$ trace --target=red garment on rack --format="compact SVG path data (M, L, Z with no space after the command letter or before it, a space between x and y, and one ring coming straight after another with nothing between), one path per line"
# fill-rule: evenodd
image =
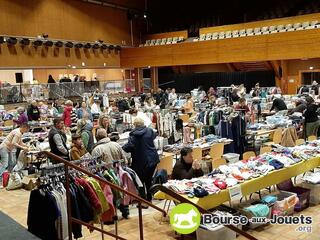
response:
M97 211L94 212L101 212L102 210L102 206L98 197L95 191L89 183L84 179L80 178L76 178L75 181L78 184L82 186L87 197L92 207Z

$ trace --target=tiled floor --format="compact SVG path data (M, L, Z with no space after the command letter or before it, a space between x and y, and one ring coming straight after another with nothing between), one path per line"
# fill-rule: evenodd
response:
M265 240L269 239L284 240L315 240L320 239L320 205L318 206L311 207L303 211L302 214L314 217L313 218L312 233L301 233L294 231L298 226L290 225L271 225L254 230L247 231L258 239ZM1 189L0 192L0 210L7 214L24 226L26 226L27 212L29 195L29 191L22 190L8 191ZM144 226L144 239L149 240L164 240L177 238L167 222L160 222L160 213L154 211L149 209L144 212L143 222ZM119 235L130 240L139 239L139 233L137 211L136 207L132 207L131 212L131 218L128 220L120 220L119 225ZM81 239L90 240L101 239L101 235L97 232L90 233L86 228L83 228L83 233L84 237ZM114 229L114 226L104 226L105 231ZM156 202L157 205L161 206L164 202ZM243 237L238 237L239 240L246 239ZM105 236L105 239L112 239L112 238Z

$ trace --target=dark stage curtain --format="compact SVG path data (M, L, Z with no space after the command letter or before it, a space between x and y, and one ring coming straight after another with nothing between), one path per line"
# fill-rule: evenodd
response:
M243 72L222 72L200 73L176 73L172 72L170 68L159 68L159 87L164 89L169 88L176 88L177 92L181 93L185 93L189 92L200 85L203 86L204 90L208 90L211 86L216 88L217 87L229 86L232 84L237 85L244 84L248 92L253 88L255 84L259 82L261 87L268 87L275 86L275 77L274 72L270 71Z

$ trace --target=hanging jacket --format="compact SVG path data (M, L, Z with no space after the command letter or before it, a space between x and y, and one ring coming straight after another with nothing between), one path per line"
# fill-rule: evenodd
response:
M156 149L154 144L154 140L156 137L155 132L150 128L144 126L140 127L134 129L130 134L128 141L129 142L122 147L125 152L130 152L132 157L132 169L137 172L138 176L142 176L146 169L151 169L155 167L159 162L159 156Z
M136 195L138 195L138 193L137 188L136 188L132 179L129 173L123 170L121 166L119 166L118 171L118 173L122 183L122 187L126 190ZM128 205L135 199L130 196L125 194L121 202L121 204L126 205Z
M70 127L72 122L71 117L71 115L73 108L72 106L66 106L64 109L63 115L62 117L64 121L64 123L66 127Z

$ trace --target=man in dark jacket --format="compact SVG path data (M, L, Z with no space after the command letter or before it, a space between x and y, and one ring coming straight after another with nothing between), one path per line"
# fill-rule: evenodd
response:
M152 177L157 165L159 162L159 157L156 149L154 144L154 140L156 136L153 129L149 128L144 125L144 121L140 118L135 118L134 123L135 129L131 132L129 138L128 143L123 146L123 150L126 152L130 152L132 157L132 168L137 174L146 187L147 193L146 200L150 201L152 200L152 196L150 192L150 188L152 183Z
M58 119L54 119L53 123L54 125L49 132L49 136L48 134L50 148L52 153L63 158L67 160L69 160L69 151L66 143L67 139L66 135L63 131L64 125L64 121L60 118L56 118Z
M203 172L201 168L200 164L198 160L193 160L192 152L192 148L186 147L185 147L181 149L181 160L176 162L176 163L173 169L172 175L172 179L181 180L186 179L190 179L198 177L203 176Z
M39 109L37 105L37 102L34 100L33 100L27 110L28 120L31 121L38 121L40 118L40 113Z

